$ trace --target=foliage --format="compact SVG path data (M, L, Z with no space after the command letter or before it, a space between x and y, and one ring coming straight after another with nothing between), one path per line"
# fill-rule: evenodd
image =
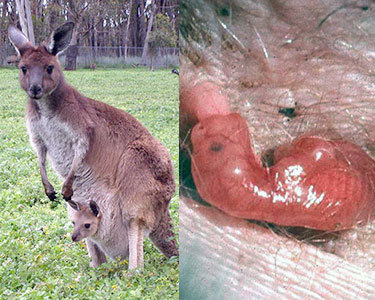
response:
M112 260L96 269L89 268L89 259L84 244L71 242L72 225L68 219L63 199L56 205L52 205L44 194L37 165L37 158L29 143L26 131L24 118L26 102L26 93L19 88L17 71L13 69L0 69L0 252L0 299L178 299L178 261L174 259L165 259L147 238L145 245L145 268L143 272L129 276L127 270L128 261L117 262ZM175 168L176 178L178 174L178 77L168 71L160 70L151 73L143 69L79 71L66 73L67 80L79 89L86 96L100 100L125 110L132 114L148 127L152 134L164 143L170 151ZM178 239L178 197L177 190L170 207ZM57 191L61 190L61 181L49 167L48 174Z
M162 14L157 14L156 17L154 26L153 30L150 34L149 45L149 52L155 52L156 48L163 47L175 47L177 42L177 36L175 31L173 31L173 26L168 17Z
M79 45L86 46L96 46L105 47L124 45L125 33L128 18L130 12L129 8L131 1L127 0L113 0L109 1L91 0L29 0L31 5L31 12L33 20L35 37L37 43L43 42L50 33L51 29L56 28L67 20L73 21L78 25L79 41ZM145 0L134 1L133 9L136 13L132 16L129 36L131 41L128 46L135 47L141 47L144 45L145 33L147 29L147 23L149 19L149 2ZM5 0L0 2L0 47L9 43L7 36L7 28L10 23L15 24L19 24L19 18L14 0ZM164 14L175 25L170 28L176 34L178 30L176 21L178 14L178 0L164 0L162 1L155 1L156 11Z

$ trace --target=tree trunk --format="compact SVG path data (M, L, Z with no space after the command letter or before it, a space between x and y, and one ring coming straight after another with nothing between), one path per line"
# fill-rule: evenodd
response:
M139 41L138 45L141 47L145 46L144 45L145 35L146 32L145 27L145 5L144 0L138 0L139 4L139 8L140 14L138 18L139 22Z
M133 7L133 0L130 0L129 7L129 14L126 27L125 36L125 63L127 59L127 50L129 42L129 37L130 25L132 21Z
M27 20L28 31L29 35L28 34L29 39L34 46L35 44L34 30L33 26L32 17L31 13L30 4L29 0L21 0L24 1L25 9Z
M6 28L8 23L6 23L6 12L7 4L8 0L3 0L2 3L2 8L1 13L2 11L0 22L0 27L2 28ZM5 33L4 36L0 30L0 45L4 43L4 41L7 41L7 38Z
M78 53L78 49L77 45L78 39L78 29L80 24L76 24L73 30L71 43L67 50L66 49L65 69L66 70L76 70L76 64Z
M54 8L49 11L48 25L49 25L48 31L50 31L50 29L55 28L56 24L57 14L55 10L55 5L57 5L57 0L53 0L51 4L50 5ZM44 29L45 30L48 28ZM48 32L47 34L49 34Z
M76 70L76 62L78 54L78 48L77 44L73 45L70 45L66 51L65 68L65 70Z
M137 47L138 45L138 41L137 43L138 37L138 33L139 35L138 28L138 20L137 13L138 7L136 2L133 9L134 11L132 15L132 21L130 25L131 43L128 45L132 47Z
M8 10L9 16L9 20L14 24L18 23L17 22L17 16L16 12L17 10L15 1L9 1L8 4L9 7L10 5L10 9Z
M82 2L82 7L78 5L76 0L70 0L69 3L70 13L75 24L72 35L71 43L66 52L65 70L76 70L76 65L78 53L78 35L83 19L83 15L85 10L88 6L90 2Z
M98 48L98 36L97 23L98 23L97 19L97 15L95 13L94 20L94 29L93 27L94 33L94 60L96 63L96 59Z
M30 4L29 0L16 0L16 3L17 9L19 13L19 18L22 31L34 46L35 44L34 32L31 13Z
M151 4L150 14L150 18L149 18L147 31L144 43L143 51L142 56L142 65L146 65L146 61L148 53L148 43L152 27L153 21L155 14L156 9L155 0L152 0L150 6Z
M21 27L21 29L23 33L27 38L28 36L28 32L26 22L24 7L24 0L16 0L16 5L19 15L19 19Z

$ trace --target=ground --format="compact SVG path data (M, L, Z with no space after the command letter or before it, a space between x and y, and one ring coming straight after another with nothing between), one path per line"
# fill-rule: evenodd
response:
M25 111L27 96L18 84L18 71L14 69L0 69L0 299L166 299L178 299L179 270L177 258L166 259L153 245L148 238L145 243L145 266L144 271L131 277L127 271L128 261L111 261L95 269L89 268L89 260L84 243L72 243L71 236L73 226L67 217L65 205L60 195L60 203L53 206L44 193L37 165L37 158L29 143L25 125ZM174 164L177 184L178 177L178 77L169 70L161 70L150 72L146 69L109 69L97 71L81 70L65 73L67 81L88 97L96 99L127 111L140 121L169 149ZM178 187L170 207L178 239ZM61 190L62 182L49 166L49 176L57 192Z

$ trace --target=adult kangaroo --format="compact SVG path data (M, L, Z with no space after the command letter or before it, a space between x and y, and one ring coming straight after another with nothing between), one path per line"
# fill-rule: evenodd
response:
M171 219L168 209L169 203L175 189L173 168L168 151L159 141L154 138L144 126L133 117L125 112L98 101L85 97L65 81L57 55L70 44L74 23L69 22L56 29L41 46L33 46L23 34L14 25L8 28L9 37L21 57L19 62L21 87L26 91L29 97L26 118L27 127L31 142L38 156L40 172L46 195L53 201L55 197L55 191L47 176L46 167L46 159L47 153L54 169L64 180L62 194L65 200L70 201L73 194L80 199L94 199L102 211L109 207L118 211L128 231L129 253L129 270L143 265L143 234L149 232L151 240L167 257L178 255L178 251L170 223ZM87 244L89 250L101 251L99 246ZM111 223L107 219L101 221Z

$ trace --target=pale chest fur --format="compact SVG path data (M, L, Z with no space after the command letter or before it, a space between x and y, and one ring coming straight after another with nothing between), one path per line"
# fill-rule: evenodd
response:
M47 154L54 170L62 177L65 178L69 172L74 156L75 150L77 143L77 134L66 124L60 121L58 116L48 116L42 114L38 117L28 117L26 122L28 131L32 145L37 151L38 143L43 143L47 150Z

